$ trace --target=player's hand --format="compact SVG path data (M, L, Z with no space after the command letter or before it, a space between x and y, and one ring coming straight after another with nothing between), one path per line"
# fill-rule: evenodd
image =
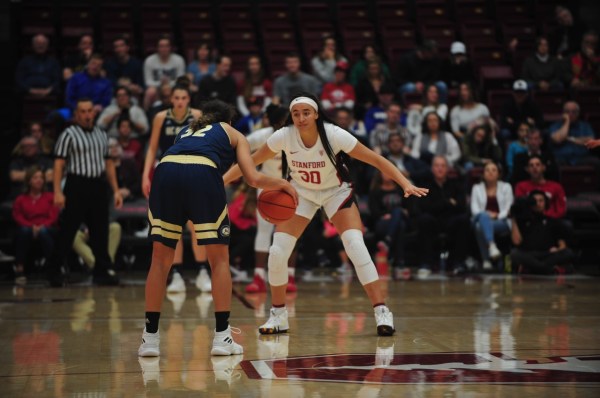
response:
M422 197L428 196L427 195L430 189L416 187L413 185L409 185L408 187L404 188L404 197L407 198L411 196Z
M150 192L151 184L149 177L145 176L147 177L143 177L142 182L142 192L147 200L149 197Z
M119 190L115 191L113 196L114 200L114 205L115 209L119 209L122 207L123 203L123 198Z
M61 192L55 192L54 195L54 205L58 207L59 209L63 209L65 206L66 200L64 194Z
M294 198L294 202L297 207L298 203L298 195L296 189L287 181L282 179L283 183L281 189L285 192L289 194Z

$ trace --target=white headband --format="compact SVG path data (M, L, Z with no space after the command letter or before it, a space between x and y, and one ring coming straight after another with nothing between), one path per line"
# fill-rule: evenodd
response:
M302 96L298 97L291 101L289 108L291 112L293 106L299 104L306 104L314 108L314 110L318 112L318 106L316 102L310 98Z

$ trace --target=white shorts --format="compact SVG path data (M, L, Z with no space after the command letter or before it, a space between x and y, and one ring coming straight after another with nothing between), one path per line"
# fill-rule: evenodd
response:
M311 220L318 209L323 208L329 220L335 215L337 211L343 208L348 207L354 202L354 194L352 186L344 181L341 186L322 190L313 190L301 187L296 184L292 181L291 183L298 192L299 200L298 206L295 214Z

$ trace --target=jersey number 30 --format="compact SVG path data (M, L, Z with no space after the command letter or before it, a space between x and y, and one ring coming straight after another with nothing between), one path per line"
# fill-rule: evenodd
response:
M303 170L299 170L301 171L298 171L301 177L301 178L304 182L308 182L314 184L319 184L321 183L321 179L320 172L318 171L312 171L308 172Z

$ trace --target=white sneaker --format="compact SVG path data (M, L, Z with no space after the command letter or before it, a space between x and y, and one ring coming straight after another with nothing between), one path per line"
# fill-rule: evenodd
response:
M502 254L494 242L492 242L489 246L489 254L492 259L496 259L500 257Z
M241 354L243 353L243 347L234 341L231 335L232 331L237 334L241 334L241 330L230 326L226 330L219 332L215 332L213 340L213 344L211 352L211 355L216 356L225 356Z
M377 334L380 336L392 336L395 332L394 326L393 315L386 305L381 305L374 308L374 313L377 326Z
M196 276L195 284L197 288L198 289L202 292L211 292L212 288L211 280L206 269L202 268L204 269L201 269L197 277Z
M484 262L483 260L483 265L482 267L484 271L491 271L493 269L493 265L492 264L489 260L485 260Z
M0 262L14 262L15 258L16 257L7 254L1 251L0 252Z
M154 382L158 384L160 383L160 370L159 363L160 359L157 357L150 358L146 358L140 357L138 361L141 367L144 384L144 386L148 386L149 383Z
M259 327L259 332L262 334L271 334L284 333L289 330L288 315L287 308L271 308L270 313L270 317L266 323Z
M160 332L158 331L155 333L148 333L144 327L142 338L142 343L138 350L138 356L143 357L156 357L160 355Z
M289 353L289 335L285 334L279 334L277 335L260 335L258 341L257 351L262 358L276 359L281 358L286 358Z
M146 227L144 229L134 232L135 237L142 238L147 238L149 233L149 225L146 225Z
M185 282L181 275L177 272L173 272L173 276L171 282L168 286L167 289L167 293L176 293L185 292L186 290Z
M244 270L240 270L233 266L230 266L231 278L232 276L232 282L250 282L251 280L248 276L248 272Z
M426 279L430 276L431 272L431 270L427 268L419 268L417 274L417 278L420 279Z
M241 378L241 372L238 370L236 368L242 360L244 356L238 355L233 355L229 356L212 357L211 359L213 370L215 377L215 381L226 381L229 385L233 381Z

